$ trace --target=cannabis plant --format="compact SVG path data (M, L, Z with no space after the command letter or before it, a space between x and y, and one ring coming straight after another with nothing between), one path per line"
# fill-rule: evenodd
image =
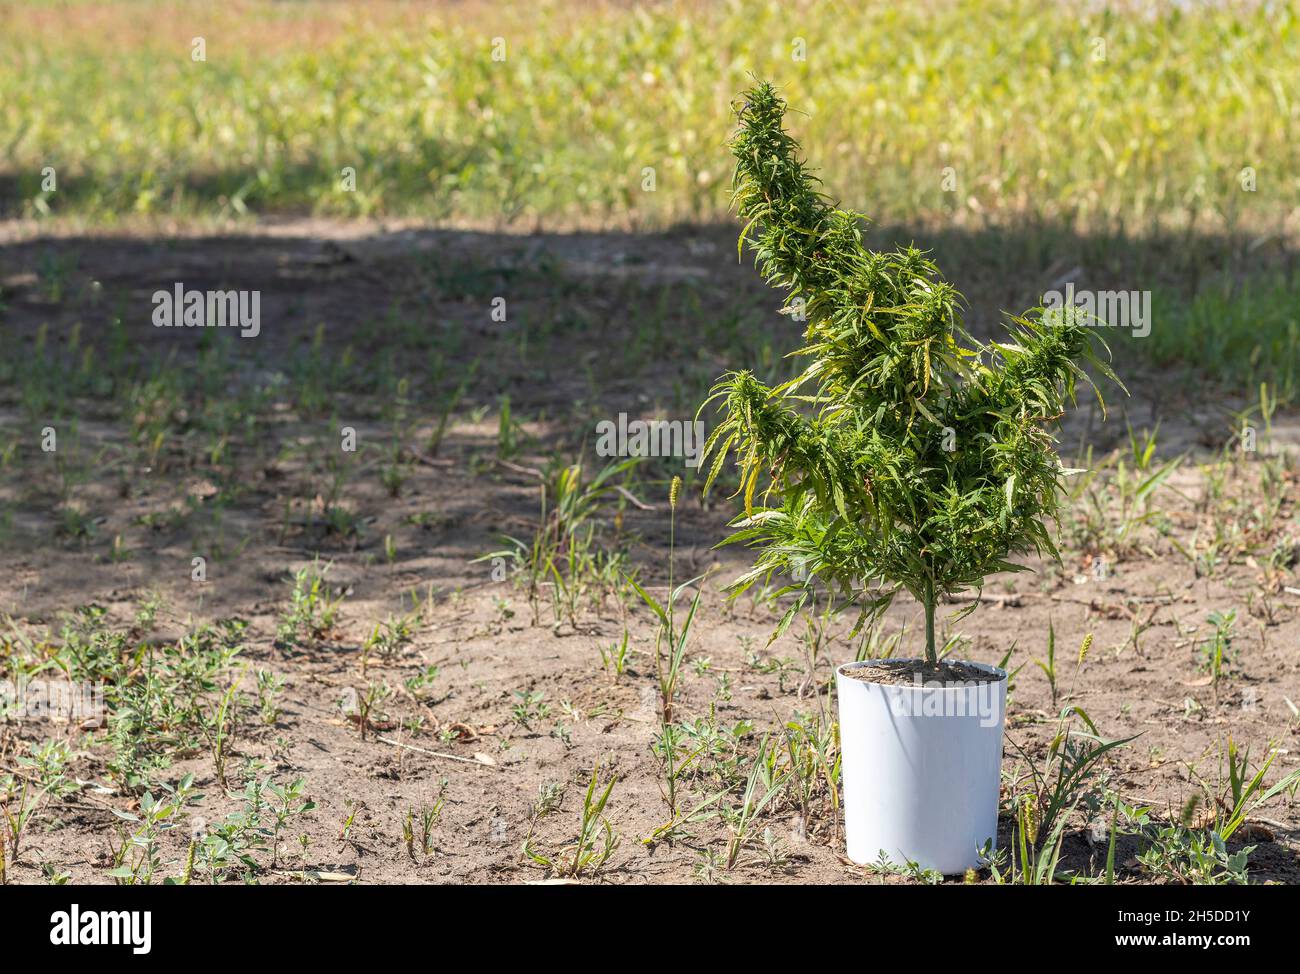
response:
M703 453L714 458L705 486L706 493L730 454L737 460L744 513L727 543L742 542L758 550L755 566L730 585L735 595L776 575L795 579L774 593L796 595L772 638L783 632L821 585L845 604L858 603L864 619L884 610L899 590L907 590L925 609L927 663L937 665L934 618L940 599L981 584L990 573L1023 569L1007 559L1033 551L1060 559L1044 521L1055 515L1064 475L1050 431L1081 380L1092 384L1081 362L1115 378L1093 349L1095 333L1081 315L1034 311L1010 318L1008 340L982 345L961 324L961 297L920 249L873 252L862 243L863 216L830 203L799 157L799 146L783 127L785 104L773 87L763 82L746 93L731 146L736 160L732 202L745 222L738 249L748 240L767 282L786 291L785 313L806 319L803 346L790 354L808 359L806 369L789 381L771 388L748 371L726 373L704 405L717 402L723 414Z

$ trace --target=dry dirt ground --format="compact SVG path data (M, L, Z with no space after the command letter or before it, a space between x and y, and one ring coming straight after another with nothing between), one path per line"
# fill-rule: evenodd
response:
M736 263L732 228L637 234L512 235L487 232L341 227L305 222L235 235L12 238L0 248L0 339L9 368L0 397L3 466L0 602L6 652L58 637L62 614L96 603L134 645L167 643L204 620L245 619L243 688L251 699L256 669L283 678L279 718L267 725L246 707L230 757L232 792L246 773L304 782L317 807L295 822L274 865L262 854L252 875L261 883L300 882L302 869L366 883L540 881L549 871L520 853L526 839L548 857L575 841L591 769L615 783L604 812L619 845L591 882L911 882L861 868L843 858L837 813L823 783L804 808L786 795L765 808L727 869L728 822L706 817L662 841L644 841L669 820L658 758L653 616L634 601L588 592L573 618L556 619L544 589L536 619L524 583L474 559L538 527L538 468L589 452L595 420L618 415L688 417L709 380L727 368L777 360L795 338L750 265ZM1082 514L1067 527L1063 566L991 580L979 611L948 625L963 657L1015 668L1006 748L1007 796L1026 785L1026 761L1043 762L1061 707L1079 704L1105 737L1135 737L1105 763L1106 787L1173 819L1203 784L1214 791L1228 736L1261 759L1272 741L1281 749L1268 780L1300 765L1300 589L1294 560L1263 557L1296 533L1296 468L1275 458L1297 443L1295 415L1279 414L1261 450L1220 461L1239 404L1190 382L1119 360L1133 391L1125 413L1134 429L1159 428L1162 458L1187 455L1128 540L1090 530ZM744 552L715 548L734 509L722 491L704 504L689 484L676 517L676 579L709 573L687 653L678 719L742 728L715 740L750 758L764 735L833 711L832 665L853 656L849 619L831 620L813 658L799 626L767 646L778 613L748 597L728 604L717 588L744 565ZM103 717L83 724L13 717L0 727L0 758L8 771L29 745L50 738L71 743L74 793L38 805L8 881L43 882L43 864L79 883L109 882L110 852L137 797L109 774ZM600 535L659 597L666 591L669 524L665 484L681 461L660 461L599 512ZM212 335L206 354L194 332L150 327L151 293L174 284L261 290L261 336ZM318 640L276 645L293 572L319 558L340 601L337 623ZM1252 878L1300 883L1300 808L1283 795L1252 826ZM1124 412L1105 424L1085 405L1065 429L1063 449L1087 442L1105 478L1116 472L1108 451L1126 445ZM204 796L191 818L215 821L241 803L223 794L207 753L185 752L157 777L170 783L191 771ZM1217 686L1198 662L1212 610L1238 610L1230 661ZM1065 842L1066 864L1096 874L1106 837L1078 812ZM361 662L377 622L406 612L415 620L410 644ZM364 734L343 706L373 684L391 687ZM877 635L910 645L918 608L900 598ZM441 802L427 850L407 851L403 820ZM160 837L167 875L179 874L192 828L184 824ZM727 778L704 760L685 786L687 809ZM1135 839L1120 843L1120 881L1145 882ZM620 642L626 626L632 652L618 678L602 666L601 650ZM1037 661L1046 657L1049 623L1057 635L1058 700ZM197 417L225 398L238 405L218 434ZM462 388L436 453L430 447L449 388ZM179 390L153 423L147 382ZM362 449L339 460L337 428L354 426ZM993 288L971 297L977 315L1011 302ZM69 445L47 455L37 445L47 424ZM1115 518L1119 491L1101 478L1096 489ZM149 598L162 605L149 627L132 621ZM427 666L438 675L416 693L403 684ZM555 784L559 804L537 815L538 796ZM493 297L507 297L508 321L491 320ZM1281 472L1269 495L1261 485L1263 463ZM121 344L95 341L117 317ZM206 557L206 581L191 580L194 556ZM1083 666L1075 658L1086 632L1095 637ZM512 415L501 441L503 395Z

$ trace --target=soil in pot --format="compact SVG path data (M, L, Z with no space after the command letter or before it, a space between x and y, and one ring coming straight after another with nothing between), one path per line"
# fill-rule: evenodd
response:
M864 666L845 666L842 671L845 677L865 682L887 685L941 684L945 685L972 683L994 683L1002 679L1001 675L961 661L941 661L935 666L928 665L924 660L880 660Z

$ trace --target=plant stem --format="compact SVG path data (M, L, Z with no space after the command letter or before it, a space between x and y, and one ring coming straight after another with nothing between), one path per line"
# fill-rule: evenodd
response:
M936 602L934 584L932 580L927 579L923 594L923 602L925 611L926 631L926 661L929 666L936 667L938 662L936 650L934 620Z

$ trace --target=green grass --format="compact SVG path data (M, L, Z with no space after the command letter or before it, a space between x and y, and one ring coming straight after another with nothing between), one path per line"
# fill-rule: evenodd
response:
M235 11L208 4L145 0L124 5L32 3L0 37L0 214L93 227L227 219L269 213L410 217L459 223L648 228L729 218L731 100L758 75L775 80L801 112L790 125L836 197L880 221L876 247L913 241L933 249L952 282L972 301L972 319L986 336L999 311L1029 308L1055 277L1081 267L1080 287L1153 290L1153 333L1120 353L1194 366L1238 393L1267 381L1284 400L1295 397L1299 288L1290 269L1300 187L1300 40L1295 3L1178 12L1156 2L1157 13L1084 11L1078 4L1007 0L984 3L667 3L648 11L597 3L411 5L395 3L250 3ZM58 300L76 270L53 259L40 272L50 300ZM473 278L452 261L458 287L495 294L500 274L490 269ZM303 385L304 408L324 409L327 369L318 368L320 383ZM42 169L56 169L57 192L42 191ZM207 61L190 59L195 36L205 38ZM355 168L355 192L340 188L344 167ZM103 384L95 369L83 368L77 382ZM497 37L505 40L506 60L491 59ZM1254 169L1254 192L1242 188L1245 168ZM654 191L643 189L646 167L654 168Z
M1300 384L1300 290L1295 279L1265 274L1248 278L1239 284L1217 283L1185 302L1177 293L1154 293L1162 325L1140 342L1157 363L1180 362L1245 382L1252 380L1267 382L1283 400L1293 400Z
M38 9L13 18L0 43L0 193L10 211L77 215L104 222L128 214L200 215L307 209L340 215L401 214L442 218L662 222L722 214L727 204L729 101L756 74L773 79L808 116L794 121L804 148L846 203L888 222L932 215L977 220L1028 215L1072 224L1141 227L1162 221L1231 227L1245 220L1271 226L1300 202L1296 91L1300 89L1300 43L1294 6L1163 14L1081 13L1071 3L998 0L987 4L783 3L670 4L642 11L583 4L495 4L428 11L392 5L254 4L238 13L187 3ZM58 193L41 193L40 170L58 169ZM1249 165L1257 172L1257 192L1243 192L1238 173ZM338 188L344 166L357 169L356 192ZM191 61L191 36L207 41L207 61ZM506 61L491 60L493 37L506 39ZM642 168L654 167L656 189L642 190ZM954 170L955 190L942 187L944 167ZM794 60L796 37L805 41L806 60Z

